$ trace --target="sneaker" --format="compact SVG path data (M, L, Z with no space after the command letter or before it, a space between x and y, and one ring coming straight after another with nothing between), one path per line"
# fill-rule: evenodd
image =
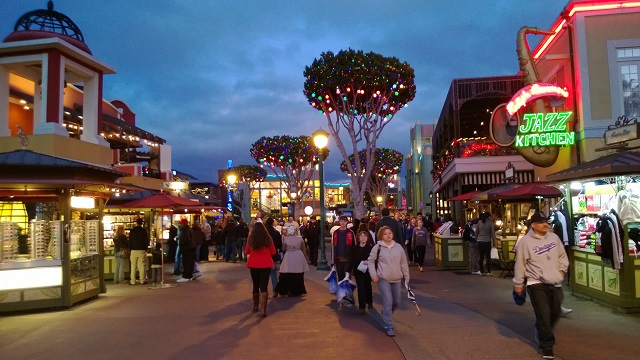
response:
M419 270L420 272L424 272L423 266L422 268L420 265Z
M561 307L561 316L566 316L570 314L573 310L573 309Z
M193 274L193 278L194 280L202 276L202 272L197 272Z
M553 350L551 349L543 349L543 359L554 359Z
M390 326L386 328L386 334L391 337L394 337L395 335L394 329L393 326Z
M484 274L486 276L493 276L493 273L489 272Z
M472 271L471 274L476 275L484 275L479 271Z
M372 304L369 304L368 307L369 310L373 310L374 308Z
M366 311L367 310L363 307L359 308L359 311L361 315L364 315Z
M191 281L192 279L185 278L181 278L176 281L179 283L183 283Z

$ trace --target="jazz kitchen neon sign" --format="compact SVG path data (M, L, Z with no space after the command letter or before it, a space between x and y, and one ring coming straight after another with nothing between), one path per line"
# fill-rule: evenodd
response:
M568 98L569 94L567 90L551 84L537 83L526 86L518 91L511 99L506 108L509 115L513 115L528 104L527 103L536 99L544 97L559 98Z
M524 114L523 118L524 124L519 126L515 141L515 147L548 146L562 146L575 144L575 132L567 132L567 121L573 112L569 111L568 112L548 113L540 113Z

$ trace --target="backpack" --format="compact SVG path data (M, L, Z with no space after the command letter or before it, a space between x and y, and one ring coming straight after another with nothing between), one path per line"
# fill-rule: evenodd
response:
M462 235L462 239L467 242L475 242L476 240L476 235L470 223L466 223L463 228Z

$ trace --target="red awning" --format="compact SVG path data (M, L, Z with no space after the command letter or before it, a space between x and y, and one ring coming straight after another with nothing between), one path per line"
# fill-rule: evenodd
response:
M501 198L509 199L513 199L517 198L522 199L540 197L550 198L555 197L561 197L562 193L559 189L554 186L542 183L527 183L512 189L500 192L498 195Z
M471 196L472 196L481 192L478 190L474 190L474 191L456 196L449 199L446 201L467 201L471 200Z

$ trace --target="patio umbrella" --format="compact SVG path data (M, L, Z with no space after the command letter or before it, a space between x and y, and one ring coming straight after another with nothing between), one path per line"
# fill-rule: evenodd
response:
M501 199L500 193L504 191L509 190L518 186L518 184L505 184L486 191L480 192L476 194L471 196L471 201L489 201Z
M141 208L160 209L161 213L165 209L173 209L177 207L196 206L203 206L203 204L198 202L161 192L160 193L156 193L147 197L139 199L123 204L119 205L120 208ZM162 272L161 285L159 288L166 288L173 287L176 285L164 284L164 255L162 257ZM164 254L164 241L162 241L162 253ZM160 227L164 227L163 223ZM153 289L158 289L156 288L150 288Z
M554 186L549 185L542 183L529 183L504 191L500 192L499 195L501 198L510 199L522 199L539 197L543 197L547 198L552 197L561 197L562 193L559 189Z
M447 200L448 201L469 201L473 195L475 195L481 192L482 191L476 190L470 192L456 196L453 197Z
M167 208L171 209L180 206L203 206L203 204L198 202L161 192L162 193L156 193L150 196L119 205L120 208L161 208L159 209Z

